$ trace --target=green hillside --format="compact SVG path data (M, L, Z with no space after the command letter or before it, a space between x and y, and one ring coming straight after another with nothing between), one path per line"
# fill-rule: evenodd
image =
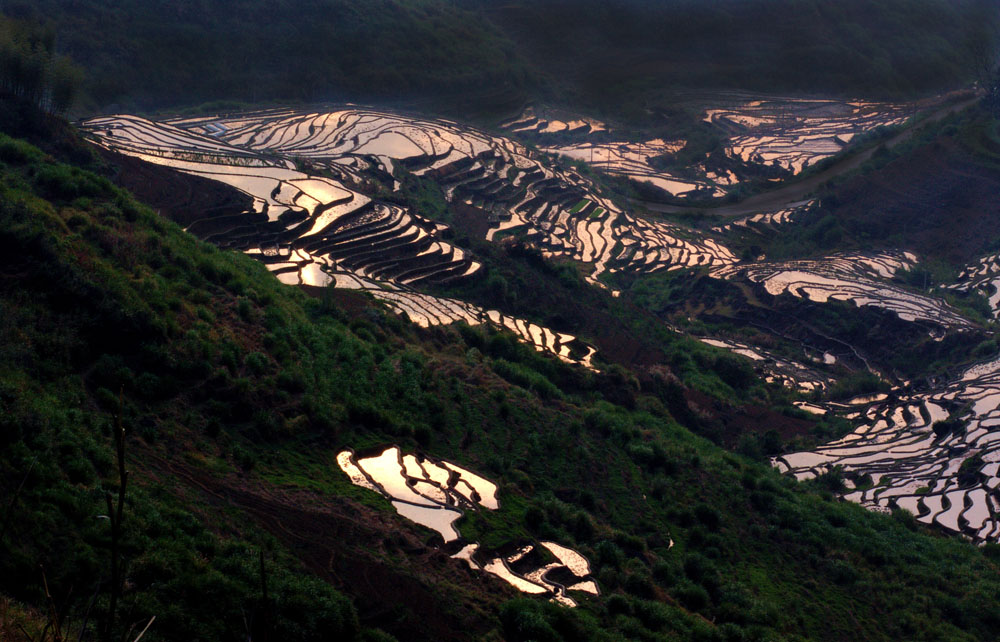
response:
M980 549L924 530L907 514L879 515L833 498L837 477L799 485L760 462L729 453L692 433L706 413L684 400L684 385L666 369L641 383L613 368L601 375L547 358L503 333L466 326L421 330L383 311L369 299L331 290L308 294L280 284L258 262L199 242L90 170L108 171L59 127L54 138L38 138L48 152L5 136L0 141L0 450L0 594L5 596L0 632L19 640L13 619L39 629L55 614L67 615L73 637L81 626L103 629L110 600L110 535L104 491L117 489L112 429L120 412L130 476L121 551L125 564L116 634L156 618L143 640L347 639L668 640L990 640L1000 624L1000 585L994 545ZM602 593L573 610L517 595L507 586L439 553L440 538L404 519L375 494L352 485L335 465L336 452L392 443L468 466L500 484L501 510L469 514L457 524L463 535L490 549L549 537L573 546L590 558ZM729 374L679 338L671 347L678 373L725 393Z

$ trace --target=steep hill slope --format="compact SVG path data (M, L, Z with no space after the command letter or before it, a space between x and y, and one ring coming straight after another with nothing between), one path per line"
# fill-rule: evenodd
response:
M641 385L615 372L599 374L541 355L502 332L457 327L421 330L385 313L368 298L330 291L315 297L280 283L256 261L199 242L93 173L59 162L27 144L0 138L2 189L0 212L0 477L4 501L0 593L40 606L44 601L39 562L58 605L80 623L92 597L91 624L108 612L108 533L103 492L117 487L109 433L118 412L126 429L130 478L123 552L127 561L119 629L158 616L145 639L244 639L247 634L278 639L386 639L375 627L404 639L870 640L922 639L988 640L996 630L1000 586L992 553L922 531L907 514L879 515L832 499L824 483L796 484L768 467L720 450L678 423L696 424L704 412L677 398L685 392L666 371ZM581 598L575 610L517 594L510 586L449 557L457 546L401 517L378 494L355 485L337 467L338 452L376 453L389 443L476 471L499 484L499 510L470 511L456 524L464 540L506 556L534 541L559 541L589 557L601 595ZM688 368L723 385L709 362L689 361Z
M824 250L863 247L871 249L904 248L913 251L931 262L959 268L996 249L996 231L1000 216L995 196L1000 185L1000 168L995 121L979 108L972 108L926 128L915 138L899 149L879 149L863 170L835 181L822 190L822 208L801 233L818 241L800 243L800 251L820 244ZM775 242L792 244L792 237ZM788 255L789 246L776 253Z

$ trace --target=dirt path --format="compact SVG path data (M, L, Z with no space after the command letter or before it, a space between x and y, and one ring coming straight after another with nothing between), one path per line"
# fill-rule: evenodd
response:
M849 155L825 170L807 178L777 189L752 196L740 202L716 207L706 206L700 207L673 205L632 199L633 204L641 206L653 212L673 214L700 213L721 217L740 217L759 213L772 212L800 203L820 186L831 179L857 169L871 158L880 145L876 145L859 153ZM940 121L950 115L969 107L979 100L977 96L963 101L944 105L914 125L907 128L885 142L884 146L890 149L912 138L924 125Z

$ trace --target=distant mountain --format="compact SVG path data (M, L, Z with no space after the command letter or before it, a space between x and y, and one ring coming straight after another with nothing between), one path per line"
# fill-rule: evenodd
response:
M641 118L644 109L675 90L717 88L895 97L956 87L973 79L983 44L995 37L996 5L988 0L840 0L726 0L708 3L689 0L550 0L539 2L476 0L273 1L241 0L235 2L108 0L16 0L3 4L5 14L52 23L58 32L59 47L88 69L89 108L125 107L132 111L195 105L209 100L264 101L393 101L453 113L506 114L530 97L594 106L608 113Z

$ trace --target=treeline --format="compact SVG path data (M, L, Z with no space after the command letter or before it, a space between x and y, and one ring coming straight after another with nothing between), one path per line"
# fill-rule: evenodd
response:
M238 0L222 3L193 0L15 0L4 3L4 12L24 19L47 20L61 34L57 48L87 68L85 104L97 110L113 104L128 111L191 106L217 100L253 103L270 102L361 101L395 103L424 99L446 106L472 105L516 109L524 99L526 80L531 73L511 42L487 21L447 0L372 0L360 3L343 0Z
M0 90L7 96L22 99L45 111L61 115L71 107L80 90L83 76L81 69L67 56L56 54L56 31L52 28L0 16Z
M908 97L956 87L975 79L978 59L987 43L990 53L996 52L998 4L990 0L723 0L708 2L692 0L515 0L498 4L489 0L464 0L467 5L477 7L519 44L523 54L544 67L583 99L597 103L611 111L635 101L640 112L654 98L684 89L738 89L769 92L801 92L889 98Z
M111 106L132 110L168 108L219 100L250 102L297 101L360 101L390 103L462 113L509 112L529 98L599 108L611 114L641 113L678 90L733 89L772 92L836 93L867 97L906 97L955 87L973 80L978 45L996 40L997 4L991 0L724 0L538 0L370 0L360 4L346 0L235 0L229 3L182 0L8 0L1 9L7 16L48 21L60 35L57 49L87 67L86 104L95 109Z

